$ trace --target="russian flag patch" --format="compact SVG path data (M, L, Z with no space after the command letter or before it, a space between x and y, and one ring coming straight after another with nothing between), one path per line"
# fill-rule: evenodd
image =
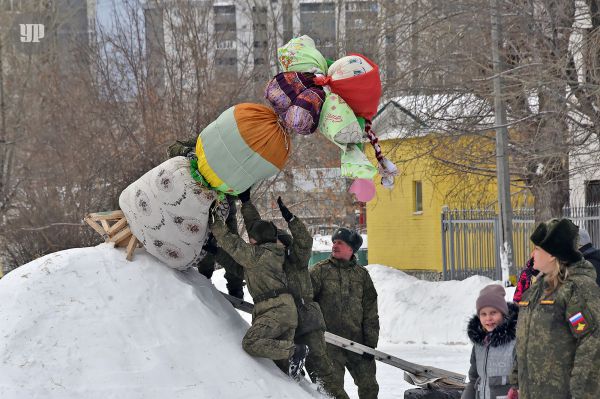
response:
M571 324L573 328L576 333L581 333L587 330L588 325L584 317L581 312L579 312L569 317L569 321Z

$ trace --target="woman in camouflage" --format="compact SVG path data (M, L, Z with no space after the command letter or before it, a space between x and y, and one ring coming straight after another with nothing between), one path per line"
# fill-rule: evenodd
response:
M596 274L594 267L584 259L577 249L578 227L567 219L552 219L537 226L531 237L534 247L534 268L540 271L540 276L524 294L519 304L520 311L517 327L517 359L511 380L516 385L509 393L509 398L534 399L550 398L557 399L600 399L600 304L600 288L595 284Z

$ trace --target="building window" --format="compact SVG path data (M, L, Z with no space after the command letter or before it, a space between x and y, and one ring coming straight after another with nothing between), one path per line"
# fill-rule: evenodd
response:
M217 39L216 44L217 49L222 50L234 49L235 47L235 41L233 40L218 40Z
M423 212L422 191L422 182L420 181L413 181L413 212L416 213L421 213Z
M235 5L217 6L219 5L213 7L215 14L220 15L235 15Z
M585 204L600 204L600 180L591 180L585 182L586 189L585 196Z

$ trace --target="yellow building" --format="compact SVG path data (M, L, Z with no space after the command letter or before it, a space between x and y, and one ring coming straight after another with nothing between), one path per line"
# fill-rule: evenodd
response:
M444 206L457 209L488 208L497 202L496 180L493 176L456 171L440 158L446 159L457 148L468 148L472 154L488 150L492 142L470 137L451 137L422 129L417 134L398 131L397 125L409 129L411 124L398 119L397 115L405 111L387 107L392 116L380 113L374 122L374 130L378 133L383 153L398 166L400 172L393 189L389 190L378 184L375 198L367 204L367 232L369 240L368 260L370 264L381 264L404 270L441 273L443 268L441 212ZM366 152L370 159L374 160L373 148L367 148ZM495 165L481 165L482 169L495 169Z

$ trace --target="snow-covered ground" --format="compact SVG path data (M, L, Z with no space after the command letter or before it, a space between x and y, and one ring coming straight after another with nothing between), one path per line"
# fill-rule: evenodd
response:
M0 398L12 399L31 398L145 398L307 398L319 396L307 381L299 385L285 376L268 360L252 358L243 351L240 344L248 325L248 315L239 315L220 295L212 284L194 270L179 272L170 269L142 250L137 251L133 262L124 261L124 252L103 244L96 247L67 250L40 258L11 272L0 281ZM369 270L378 290L381 327L380 349L407 360L463 373L467 371L470 348L464 329L467 321L474 311L475 298L482 287L492 282L488 278L474 277L461 282L424 282L382 265L369 265ZM379 398L401 398L403 390L412 387L403 381L403 372L386 364L378 364ZM213 280L214 285L221 290L226 289L222 271L216 271ZM345 387L353 399L359 397L348 373Z

